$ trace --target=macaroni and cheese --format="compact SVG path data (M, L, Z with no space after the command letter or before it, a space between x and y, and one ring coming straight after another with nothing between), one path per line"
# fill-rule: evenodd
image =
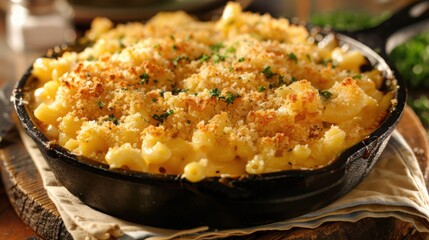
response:
M66 52L59 58L39 58L34 62L32 73L37 80L31 105L40 127L49 138L72 152L107 164L112 168L123 168L144 172L181 175L190 181L197 182L209 176L240 176L244 174L259 174L291 169L313 169L325 166L334 160L342 151L365 138L381 124L392 104L394 93L380 91L384 78L378 70L361 72L359 68L367 62L362 53L338 45L335 40L314 41L305 27L290 24L288 20L242 11L238 3L229 3L218 21L201 22L182 12L160 13L144 24L136 22L116 25L104 18L96 18L86 36L93 43L80 52Z

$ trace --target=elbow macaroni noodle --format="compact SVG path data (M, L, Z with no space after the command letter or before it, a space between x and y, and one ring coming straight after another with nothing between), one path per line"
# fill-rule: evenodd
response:
M379 90L383 82L383 75L376 70L361 73L360 66L365 63L365 57L358 51L345 49L333 41L322 44L314 43L305 27L292 25L285 19L245 12L235 3L229 3L219 21L200 22L182 12L160 13L146 23L128 23L115 26L107 19L96 18L86 36L94 43L81 52L66 52L58 59L40 58L35 61L32 73L38 81L32 95L32 107L39 126L49 138L78 155L82 155L110 165L111 168L123 168L151 173L178 174L193 182L199 181L208 176L239 176L245 174L257 174L292 169L313 169L325 166L334 160L342 151L366 137L380 125L392 104L393 92L383 92Z

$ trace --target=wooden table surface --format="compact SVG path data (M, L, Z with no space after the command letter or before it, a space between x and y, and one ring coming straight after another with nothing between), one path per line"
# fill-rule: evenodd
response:
M352 237L346 237L352 233L358 233L373 239L389 239L422 239L411 224L403 222L393 218L377 219L367 218L355 223L331 223L322 225L321 227L313 230L303 229L296 229L287 233L273 232L263 232L250 235L244 239L266 239L272 240L287 237L291 239L346 239L357 239ZM15 172L4 168L12 167L2 158L2 168L3 178L7 183L7 190L2 184L0 190L0 240L42 239L36 232L44 234L50 231L49 229L41 229L37 221L33 220L41 217L36 213L30 217L26 216L27 207L31 201L33 201L32 197L39 198L40 196L25 193L26 187L22 187L18 176L6 176ZM424 171L427 181L428 159L428 140L426 132L412 110L407 108L398 128L415 152L421 167ZM52 229L52 234L64 233L64 226L60 226L59 229ZM10 185L10 179L14 180L18 179L18 183ZM0 148L4 147L9 143L1 143ZM35 182L36 187L41 188L40 183ZM17 153L17 158L21 157L22 153ZM21 196L23 189L26 196ZM43 196L44 202L48 196ZM12 199L13 206L8 200ZM242 239L244 238L229 238L232 239ZM38 195L44 195L39 191ZM22 199L24 202L16 202ZM38 212L44 212L40 208ZM46 215L41 218L46 219ZM33 226L34 230L28 226ZM57 239L64 239L60 237Z
M0 182L0 240L20 240L27 239L31 238L36 239L36 233L21 220L16 213L10 203L4 188L2 182Z

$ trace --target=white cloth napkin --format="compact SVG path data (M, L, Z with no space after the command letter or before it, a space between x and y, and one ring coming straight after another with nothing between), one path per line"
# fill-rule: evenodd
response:
M220 230L214 230L204 227L186 230L174 230L155 228L132 223L105 214L91 208L84 204L58 183L55 177L33 142L25 134L21 134L25 145L34 161L42 177L43 182L49 196L58 209L65 224L74 239L104 239L117 238L125 240L132 239L147 239L154 240L179 238L184 239L212 239L222 237L244 235L263 230L287 230L293 227L310 228L315 228L326 222L339 221L355 222L363 218L370 217L377 218L394 217L406 222L412 223L416 229L429 239L429 198L424 179L412 150L410 148L399 132L395 131L385 149L378 162L368 176L354 189L346 195L329 205L321 209L296 218L270 224L242 229Z

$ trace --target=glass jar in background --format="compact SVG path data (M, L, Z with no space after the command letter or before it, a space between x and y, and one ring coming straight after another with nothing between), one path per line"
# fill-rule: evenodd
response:
M15 51L38 50L45 50L59 44L73 41L75 36L73 28L73 11L69 4L64 0L10 0L6 10L6 36L7 42L10 48Z

